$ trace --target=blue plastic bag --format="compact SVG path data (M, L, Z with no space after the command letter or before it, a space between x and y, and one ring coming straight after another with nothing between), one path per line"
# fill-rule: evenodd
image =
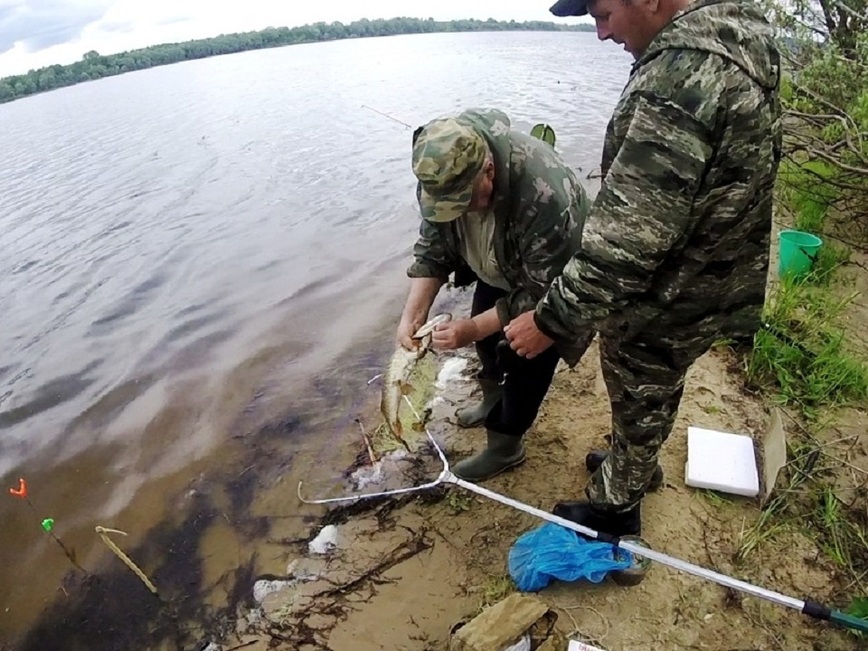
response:
M553 523L547 523L517 538L507 557L510 575L519 589L525 593L544 589L554 579L569 582L585 579L594 583L601 583L610 571L626 569L632 565L632 556L624 550L619 550L617 560L614 555L615 548L610 544L590 540L569 529Z

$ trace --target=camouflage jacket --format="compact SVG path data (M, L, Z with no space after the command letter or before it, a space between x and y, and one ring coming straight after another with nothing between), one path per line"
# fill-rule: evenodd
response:
M591 324L606 335L627 340L641 331L676 346L723 336L748 337L759 327L768 270L773 191L781 150L781 122L778 96L780 63L771 28L754 3L746 0L699 0L673 18L637 60L608 127L603 152L601 188L586 221L581 248L538 306L534 317L541 330L557 340Z
M550 145L536 138L510 128L510 120L503 112L493 109L463 111L462 117L470 121L486 140L493 154L495 169L493 213L495 217L494 248L495 259L511 290L497 304L497 312L502 326L523 312L533 310L580 245L582 228L590 205L586 192L574 174ZM446 281L453 271L458 277L471 272L461 257L456 222L434 223L422 219L418 238L414 247L414 260L407 272L410 277L435 277ZM565 359L570 359L568 345L574 336L566 336L561 351Z

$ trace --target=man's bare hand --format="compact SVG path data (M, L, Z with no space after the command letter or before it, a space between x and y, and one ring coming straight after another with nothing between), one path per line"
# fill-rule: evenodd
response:
M539 330L535 324L533 311L527 311L514 319L503 329L512 349L520 356L531 360L553 345L554 341Z
M425 322L425 315L413 318L403 318L399 324L396 335L396 345L400 346L408 350L414 351L418 349L420 342L412 338L416 332Z
M471 319L459 319L442 324L435 329L432 334L432 347L436 350L454 350L468 345L476 341L479 337L479 330L475 322Z

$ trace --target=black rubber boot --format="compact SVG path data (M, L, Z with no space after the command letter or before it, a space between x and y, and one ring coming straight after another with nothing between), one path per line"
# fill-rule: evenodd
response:
M476 404L456 410L457 423L459 427L466 428L471 428L482 424L490 411L501 398L503 393L503 388L497 381L488 379L479 379L482 390L482 401Z
M618 537L630 535L641 536L641 516L640 503L630 510L620 513L616 513L598 510L586 501L556 503L552 512L557 516L578 524L585 526L595 531L609 534Z
M520 464L525 460L525 453L521 436L508 435L487 429L487 448L480 453L456 464L450 469L459 478L472 483L483 481Z
M602 464L605 459L609 455L609 451L593 450L586 456L585 462L587 469L591 472L595 472ZM659 490L663 483L664 477L662 468L658 465L655 470L650 483L648 490L652 492Z

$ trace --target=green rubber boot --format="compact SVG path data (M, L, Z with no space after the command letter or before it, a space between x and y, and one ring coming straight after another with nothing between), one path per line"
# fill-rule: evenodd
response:
M522 463L525 459L525 452L522 442L523 437L499 433L491 430L487 430L487 448L480 453L456 464L450 469L458 478L474 483L486 480Z
M476 404L456 410L457 423L459 427L466 428L470 428L475 427L483 423L489 412L502 396L503 392L503 388L497 381L488 379L479 380L482 390L482 401Z

